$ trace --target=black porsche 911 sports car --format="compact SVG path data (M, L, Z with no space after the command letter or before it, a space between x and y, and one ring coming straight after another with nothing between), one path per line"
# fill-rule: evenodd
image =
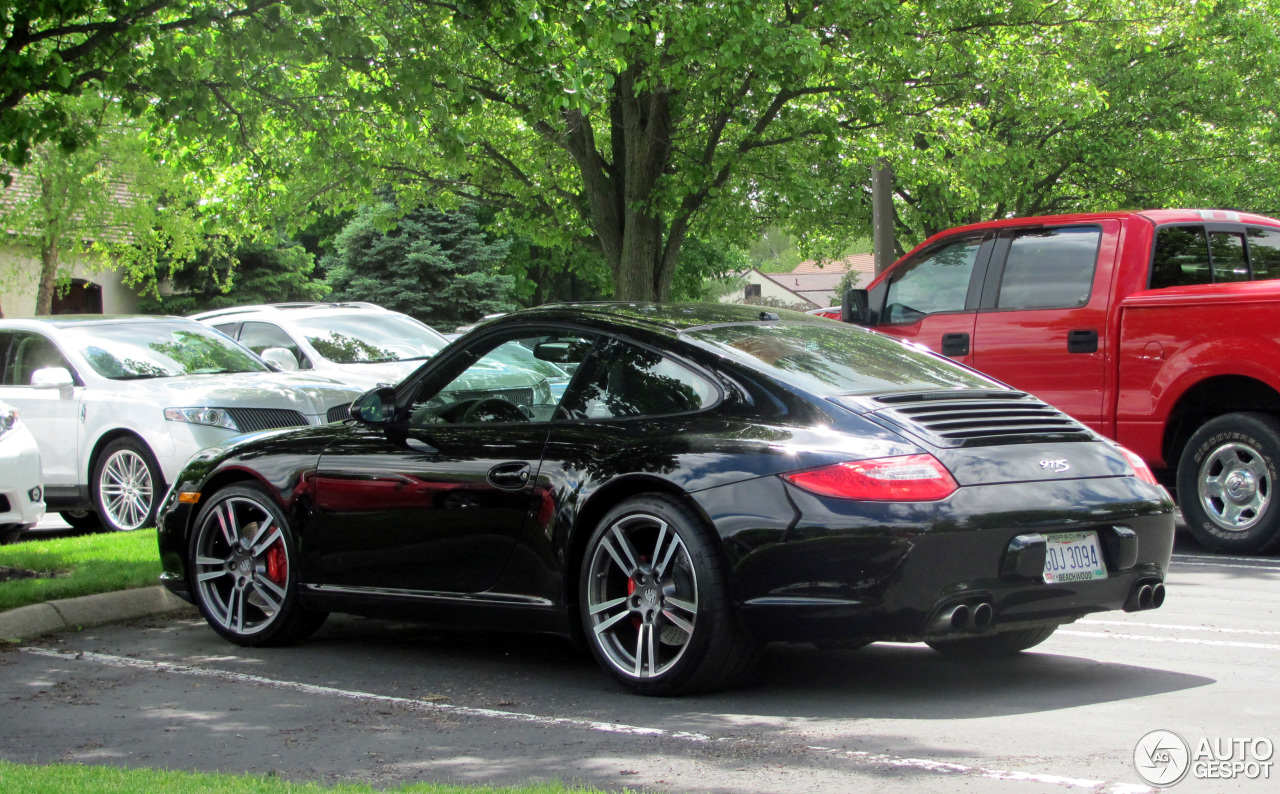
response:
M543 307L490 320L448 347L397 387L373 390L356 401L345 423L254 434L200 452L187 466L164 501L159 532L165 585L198 606L215 631L236 644L263 645L296 641L316 630L330 611L559 634L586 643L611 676L641 694L671 694L727 686L744 676L762 643L779 639L846 648L877 640L922 641L945 653L982 656L1014 653L1040 643L1059 626L1096 611L1160 607L1174 534L1173 504L1141 460L1050 406L923 349L861 328L803 314L732 305L583 304ZM546 388L511 388L484 373L512 366L489 353L512 342L573 375L559 399Z

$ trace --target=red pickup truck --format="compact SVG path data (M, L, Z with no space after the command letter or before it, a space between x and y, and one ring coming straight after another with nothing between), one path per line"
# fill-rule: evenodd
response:
M843 318L923 345L1047 401L1140 455L1175 491L1188 527L1206 547L1222 552L1265 553L1280 545L1280 475L1280 220L1221 210L1157 210L1007 219L950 229L926 240L876 278L867 288L847 294Z

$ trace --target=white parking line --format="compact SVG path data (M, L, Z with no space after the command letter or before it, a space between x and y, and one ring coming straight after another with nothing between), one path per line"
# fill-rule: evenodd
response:
M1230 563L1204 562L1193 562L1175 558L1171 561L1171 565L1178 566L1212 567L1217 568L1234 568L1267 571L1274 571L1280 573L1280 565L1255 564L1253 565Z
M85 661L115 667L202 677L351 700L392 704L410 709L565 728L668 738L689 743L726 742L748 742L734 737L716 739L704 734L564 717L549 717L524 713L454 705L263 677L255 675L169 662L130 658L92 652L62 651L24 646L22 652L67 662ZM867 766L884 766L1015 782L1031 782L1115 794L1153 794L1157 790L1147 787L1052 775L990 769L928 759L906 758L883 754L814 746L808 750L856 761Z
M1055 634L1100 639L1121 639L1138 641L1189 644L1222 647L1251 648L1269 650L1280 650L1280 644L1274 644L1239 642L1220 640L1208 640L1189 638L1165 637L1120 633L1059 630Z
M1093 625L1104 625L1125 626L1131 628L1139 628L1162 629L1182 631L1202 631L1222 633L1276 636L1280 636L1280 631L1271 631L1251 629L1240 629L1222 628L1207 626L1192 626L1169 624L1157 624L1141 622L1115 621L1091 619L1080 619L1074 625L1088 624Z
M1172 554L1174 560L1184 559L1201 560L1223 560L1237 562L1272 563L1280 565L1280 560L1269 557L1253 557L1222 555L1201 554Z

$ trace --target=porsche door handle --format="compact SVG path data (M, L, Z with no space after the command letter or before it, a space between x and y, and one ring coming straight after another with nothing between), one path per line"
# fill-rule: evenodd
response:
M530 475L530 464L523 462L513 462L500 464L490 469L487 475L488 482L497 488L513 490L521 489L528 483Z

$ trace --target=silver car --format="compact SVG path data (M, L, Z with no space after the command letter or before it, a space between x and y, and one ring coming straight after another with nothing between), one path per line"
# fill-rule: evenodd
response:
M0 399L19 409L41 452L45 503L75 527L129 530L151 525L167 485L191 456L205 447L248 432L320 424L346 418L348 406L363 390L316 374L274 373L250 351L203 325L182 318L146 317L61 316L26 320L0 320Z

